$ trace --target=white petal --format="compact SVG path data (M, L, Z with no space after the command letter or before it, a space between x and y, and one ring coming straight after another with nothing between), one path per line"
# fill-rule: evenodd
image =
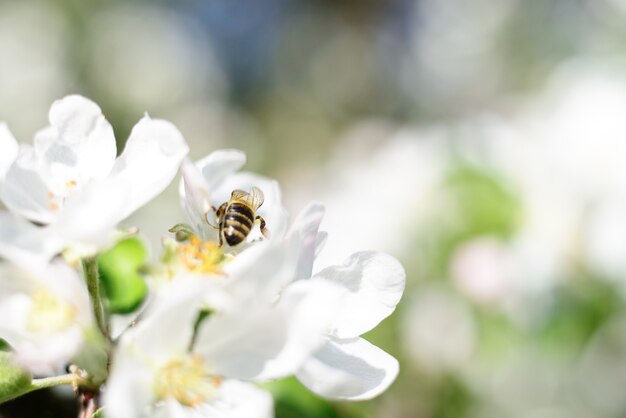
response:
M325 333L333 315L339 305L339 298L344 294L340 288L321 281L296 282L284 292L277 306L261 306L249 308L244 307L243 311L217 314L200 327L194 351L204 357L216 373L230 378L264 380L287 376L294 373L322 342L322 338Z
M266 187L261 181L259 188L263 189L265 187L264 192L266 193L264 206L257 211L257 215L261 216L265 219L270 239L273 238L281 238L286 234L288 226L289 220L288 212L284 207L282 203L282 193L278 182L272 179Z
M75 326L65 332L51 335L44 340L38 341L15 340L9 335L3 337L15 349L14 360L30 371L36 376L48 376L63 373L65 367L79 351L83 343L83 330Z
M128 202L131 198L131 190L120 187L114 182L102 181L83 191L68 202L59 215L56 222L48 227L50 231L60 238L67 246L74 245L78 246L93 245L96 249L105 247L110 243L115 232L115 228L126 210Z
M261 380L274 379L290 375L300 368L305 361L324 341L323 337L342 303L346 290L322 280L313 279L304 281L299 281L291 285L282 293L276 308L281 311L288 320L287 339L280 352L273 358L266 362L263 371L256 379Z
M319 232L316 238L316 242L315 247L314 256L317 257L323 249L325 245L328 238L328 233L324 231L320 232Z
M204 240L217 240L217 230L209 226L207 219L209 219L213 225L217 226L217 221L214 213L212 209L212 204L210 200L209 188L199 168L186 158L181 167L181 171L182 177L179 189L181 204L185 211L191 224L199 235Z
M165 400L150 416L152 418L274 418L272 396L266 391L262 390L251 384L232 380L225 380L222 384L214 398L195 407L184 406L172 399Z
M174 125L164 120L152 119L146 116L136 124L132 131L122 154L116 161L112 172L111 179L120 189L128 190L129 197L124 210L118 216L120 221L124 219L164 190L176 174L181 163L188 152L188 147L182 135Z
M360 252L352 255L344 265L329 267L318 273L315 277L319 277L344 287L349 291L348 295L341 311L337 316L332 333L341 338L350 338L358 336L370 330L393 312L404 290L406 273L400 263L394 258L386 254L374 252Z
M193 327L199 312L202 307L205 295L210 291L217 291L209 281L197 277L178 280L169 286L166 294L162 292L158 293L153 301L149 301L147 309L141 315L141 320L133 327L123 334L121 340L123 345L134 347L140 352L157 363L161 363L173 357L181 355L188 349L193 333Z
M45 171L34 150L31 146L23 145L20 149L17 157L5 174L0 191L0 196L4 204L13 212L33 221L45 224L52 222L55 218L54 207L49 195L50 191L45 178L41 175Z
M70 95L54 102L49 111L50 128L40 131L35 139L35 147L39 155L51 163L58 162L74 169L78 178L73 179L81 184L96 179L102 179L111 171L116 155L116 145L112 127L105 118L97 104L86 98L78 95ZM59 153L64 147L75 155L72 161L58 160Z
M116 350L111 369L111 373L107 381L103 397L103 404L106 411L106 416L110 418L134 418L147 417L152 404L155 400L153 390L156 369L152 368L145 360L138 357L131 351L126 348Z
M301 382L315 393L325 398L347 400L363 400L370 399L385 391L395 379L400 369L397 360L382 350L361 338L351 340L330 340L318 350L296 375Z
M273 401L271 396L267 391L259 389L254 385L234 380L225 380L222 384L216 398L208 402L197 407L197 415L192 415L193 418L272 418L274 417Z
M240 169L246 163L246 155L242 151L230 149L218 150L213 152L202 159L196 162L206 180L208 189L210 191L218 187L227 177Z
M258 376L263 370L265 363L276 356L287 342L288 321L282 313L273 309L262 309L258 308L247 312L227 313L218 313L204 321L198 332L194 352L202 356L212 371L224 377L249 380Z
M300 250L297 272L297 279L310 278L312 274L313 263L318 249L318 231L325 212L325 208L321 203L315 202L311 202L298 214L291 227L289 235L295 242L294 244L299 246Z
M65 133L64 137L65 141L71 144L84 141L84 137L93 131L102 115L102 111L96 103L80 95L68 95L52 103L49 113L49 119L50 125L56 128L61 133Z
M252 304L268 304L273 301L282 289L294 280L297 260L297 250L287 242L280 242L276 243L267 241L257 243L248 248L237 256L234 260L225 266L224 271L228 277L225 286L226 291L233 295L233 299L241 306L248 306Z
M110 240L118 223L162 191L173 178L188 149L182 137L176 128L168 122L144 117L134 128L123 154L119 157L111 174L107 179L93 184L69 200L59 215L57 221L53 226L55 233L68 243L77 244L90 244L98 247L105 246Z
M0 123L0 178L3 178L6 172L17 156L18 152L18 146L17 142L5 123Z
M216 188L229 176L241 168L246 163L246 155L242 151L231 149L215 151L195 163L185 162L181 168L182 178L179 190L182 206L185 210L192 225L196 228L196 232L205 240L218 241L218 231L214 228L210 227L207 220L213 225L217 225L217 219L211 207L217 208L226 201L213 195Z
M26 260L38 262L42 262L47 261L60 251L65 244L47 228L40 228L25 220L17 217L9 213L0 213L0 257L15 261Z
M174 399L169 398L164 401L159 403L159 405L154 407L154 411L149 414L150 418L202 418L206 415L200 413L199 409L187 407L181 404Z

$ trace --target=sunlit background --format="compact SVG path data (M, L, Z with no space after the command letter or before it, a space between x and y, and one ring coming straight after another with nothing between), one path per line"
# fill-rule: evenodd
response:
M624 417L626 409L626 0L349 0L9 1L0 1L0 116L22 142L30 142L35 131L45 125L50 102L68 93L80 93L98 102L114 127L120 150L133 125L144 113L171 120L183 132L196 159L217 148L240 148L248 154L247 168L279 179L288 209L294 214L310 200L323 201L328 209L323 227L330 235L316 268L339 262L356 250L375 249L396 255L408 270L407 290L397 312L366 337L401 360L401 374L392 387L378 399L361 403L330 403L314 397L292 380L273 386L278 418L551 418ZM125 223L139 227L157 255L164 226L184 221L175 185ZM44 391L0 407L0 417L42 417L75 416L72 394Z

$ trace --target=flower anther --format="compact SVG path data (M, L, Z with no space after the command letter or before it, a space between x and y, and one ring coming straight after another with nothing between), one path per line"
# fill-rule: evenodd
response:
M73 324L76 316L76 312L73 306L65 301L61 300L46 290L40 289L32 295L32 301L27 321L27 327L30 331L40 333L53 333L65 330Z
M224 255L219 246L212 242L204 242L196 236L192 235L187 242L178 246L176 250L178 256L181 263L187 271L194 273L221 273L221 265L224 260Z
M157 373L154 384L154 390L158 399L163 400L169 398L173 398L181 404L187 406L194 407L209 400L220 386L222 381L221 377L209 374L201 357L194 355L189 355L182 358L172 360L160 368Z
M60 210L65 205L65 201L72 195L77 192L78 188L77 189L78 183L75 179L69 179L60 186L53 189L58 189L56 190L47 192L47 196L50 202L48 206L48 210L55 211Z

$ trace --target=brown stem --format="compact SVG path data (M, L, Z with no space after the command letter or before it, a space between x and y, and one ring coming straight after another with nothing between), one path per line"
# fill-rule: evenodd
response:
M97 403L98 393L94 392L81 392L80 398L81 406L79 413L78 418L90 418L96 411L98 406Z

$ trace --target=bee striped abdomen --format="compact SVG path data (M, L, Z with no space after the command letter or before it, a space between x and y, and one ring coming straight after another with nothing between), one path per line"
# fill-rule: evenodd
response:
M225 240L230 246L234 246L242 242L248 235L254 223L254 212L246 205L239 203L231 203L227 208L224 215L223 235Z

